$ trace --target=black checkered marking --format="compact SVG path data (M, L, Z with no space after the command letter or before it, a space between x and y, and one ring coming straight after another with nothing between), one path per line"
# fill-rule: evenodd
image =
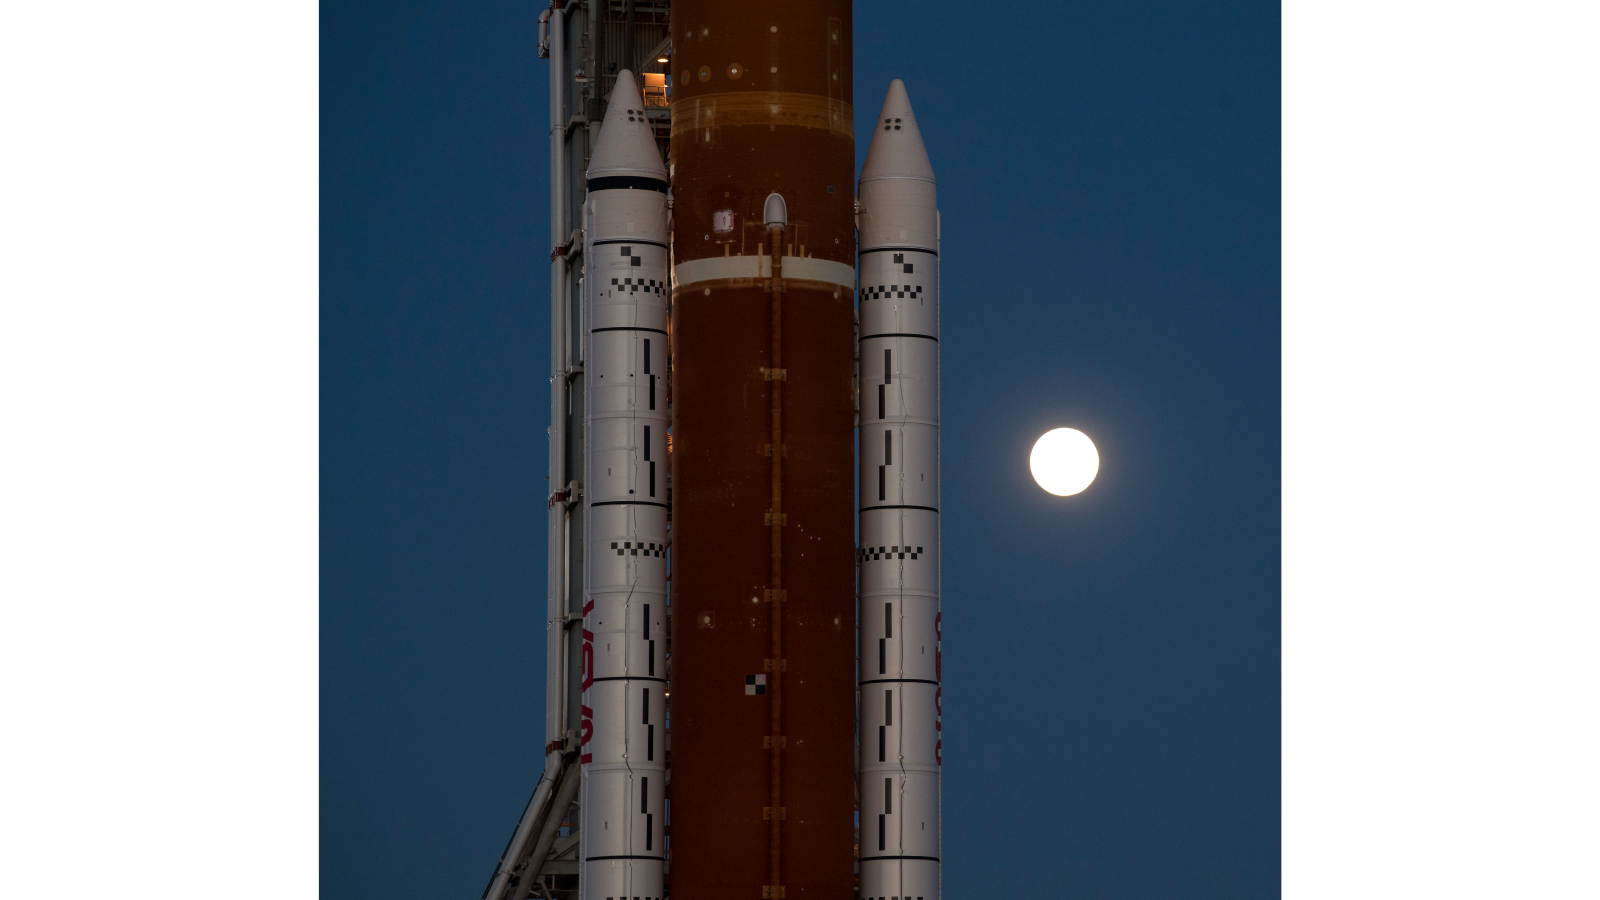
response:
M619 291L626 289L629 294L634 294L642 291L647 294L654 294L658 296L664 296L664 292L667 285L665 281L659 282L653 279L613 278L610 284ZM625 245L620 248L620 256L629 258L630 266L637 267L642 265L642 257L632 255L632 246Z
M921 285L906 285L892 284L864 287L862 293L862 300L868 300L902 298L921 299L923 289Z
M622 542L619 547L619 542L612 542L611 547L619 556L626 555L639 555L661 557L666 548L665 544L658 545L654 543L636 542Z
M917 559L923 551L923 547L919 546L914 549L909 545L903 546L896 545L887 547L881 546L875 548L871 547L858 548L857 553L858 562L865 561L875 561L887 559L904 559L908 557L913 560Z
M906 284L892 284L884 285L880 284L876 286L863 286L861 300L867 300L891 298L905 298L920 299L924 288L920 285ZM893 262L901 267L902 274L914 274L914 264L905 261L903 253L896 253L893 257Z
M613 278L610 283L619 290L626 289L630 295L641 290L648 294L653 293L657 295L663 295L665 282L658 282L653 279L634 279L630 278L618 279Z

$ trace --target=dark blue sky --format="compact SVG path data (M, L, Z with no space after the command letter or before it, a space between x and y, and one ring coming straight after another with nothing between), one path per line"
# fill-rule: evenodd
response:
M905 78L938 176L943 211L944 884L949 897L1252 898L1279 895L1279 17L1276 3L858 4L854 28L857 132L867 136L889 78ZM547 62L536 58L536 5L325 2L322 9L322 818L322 889L327 900L476 898L538 775L542 726L544 529L548 348ZM1095 485L1073 499L1044 495L1026 471L1032 439L1053 426L1079 427L1098 443L1103 465Z

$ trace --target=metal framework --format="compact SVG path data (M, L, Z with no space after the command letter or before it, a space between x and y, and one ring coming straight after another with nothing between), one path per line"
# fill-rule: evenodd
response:
M574 900L578 897L579 777L581 627L583 599L584 379L582 312L584 176L618 71L627 67L645 80L646 112L664 161L671 129L663 58L670 52L668 0L555 0L540 17L540 56L549 59L551 369L550 382L547 626L544 771L483 893L483 900L524 900L530 896Z

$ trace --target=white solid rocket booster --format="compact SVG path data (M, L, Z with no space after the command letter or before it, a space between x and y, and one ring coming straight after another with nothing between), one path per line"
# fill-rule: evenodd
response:
M581 762L582 766L581 893L583 900L622 898L658 900L663 896L664 843L666 642L667 426L668 176L645 118L642 97L631 72L620 71L588 168L584 257L585 341L585 604L583 612Z
M939 223L934 175L902 81L892 81L862 171L859 188L860 544L860 897L938 900L940 893L940 806L939 407Z

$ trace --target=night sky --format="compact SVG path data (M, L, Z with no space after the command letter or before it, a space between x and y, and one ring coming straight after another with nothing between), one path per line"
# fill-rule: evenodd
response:
M1276 3L1046 3L857 5L854 34L858 160L891 77L905 79L938 178L943 225L944 889L948 897L1257 898L1279 895L1279 17ZM321 6L322 894L329 900L466 900L479 896L541 769L548 333L547 62L537 58L535 3L332 3ZM1087 432L1101 451L1101 475L1083 495L1057 499L1033 485L1026 463L1033 439L1061 425Z

